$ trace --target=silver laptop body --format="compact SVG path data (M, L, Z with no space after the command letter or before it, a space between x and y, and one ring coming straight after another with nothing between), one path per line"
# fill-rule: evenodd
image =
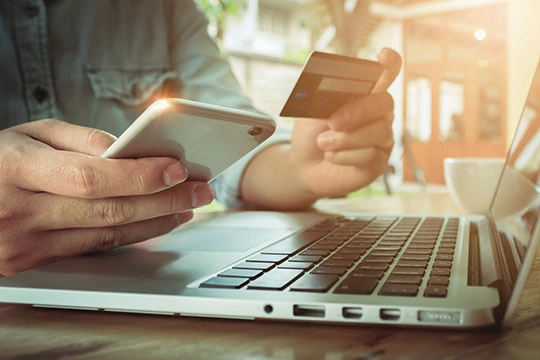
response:
M0 302L26 304L43 307L104 311L267 320L326 322L348 324L381 324L457 328L499 326L509 320L516 307L538 250L539 235L539 193L535 178L527 182L528 190L533 189L535 195L511 216L499 216L505 209L507 199L513 197L520 188L499 190L494 197L491 216L446 216L357 214L341 216L317 213L231 212L186 225L165 236L111 251L76 257L0 279ZM529 170L538 148L536 143L518 147L523 132L538 131L532 122L522 118L508 156L508 162L501 178L509 171L521 170L519 163L526 163ZM422 230L435 234L432 246ZM540 66L533 81L540 83ZM436 250L426 258L426 247ZM407 238L400 247L397 242L406 234ZM540 99L529 99L527 104L538 103ZM537 160L531 168L538 169L540 165ZM423 270L417 269L424 262Z

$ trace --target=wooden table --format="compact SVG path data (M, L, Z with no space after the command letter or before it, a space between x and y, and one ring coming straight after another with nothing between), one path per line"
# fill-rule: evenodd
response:
M288 359L315 359L334 360L357 359L528 359L540 359L540 286L540 260L535 267L510 328L500 330L456 331L405 329L363 326L311 325L293 323L170 317L163 316L43 309L28 306L0 304L0 359L134 359ZM401 195L350 200L329 200L318 203L318 208L330 211L363 211L456 213L457 209L445 193L424 195Z

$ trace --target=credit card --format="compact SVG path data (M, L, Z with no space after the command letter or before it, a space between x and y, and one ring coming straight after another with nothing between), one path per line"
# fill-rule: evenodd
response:
M384 68L378 62L364 59L314 51L306 62L300 76L282 110L279 116L293 117L327 118L343 105L353 100L366 95L370 93Z

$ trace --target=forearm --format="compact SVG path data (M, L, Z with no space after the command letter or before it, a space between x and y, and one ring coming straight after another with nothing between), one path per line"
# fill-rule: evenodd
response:
M241 181L240 194L243 200L248 203L257 208L276 210L298 210L307 208L315 202L317 198L313 193L308 190L304 182L297 166L294 165L291 156L291 145L288 143L279 143L268 147L261 151L248 165L245 170Z

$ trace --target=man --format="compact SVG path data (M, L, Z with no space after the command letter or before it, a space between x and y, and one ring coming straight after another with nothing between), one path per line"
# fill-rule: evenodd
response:
M344 106L327 120L298 119L291 134L277 136L264 148L209 184L188 181L185 167L176 158L154 158L114 160L98 157L116 139L108 133L118 135L158 96L180 97L237 108L253 109L234 78L227 63L208 34L206 20L190 0L152 1L111 1L27 0L23 2L0 0L0 93L1 97L0 148L0 274L7 275L68 256L109 249L161 235L190 220L193 209L211 202L215 196L228 207L294 210L308 207L319 198L341 196L369 184L385 170L392 147L393 100L385 90L401 69L401 57L387 48L378 54L379 61L386 69L373 94Z

